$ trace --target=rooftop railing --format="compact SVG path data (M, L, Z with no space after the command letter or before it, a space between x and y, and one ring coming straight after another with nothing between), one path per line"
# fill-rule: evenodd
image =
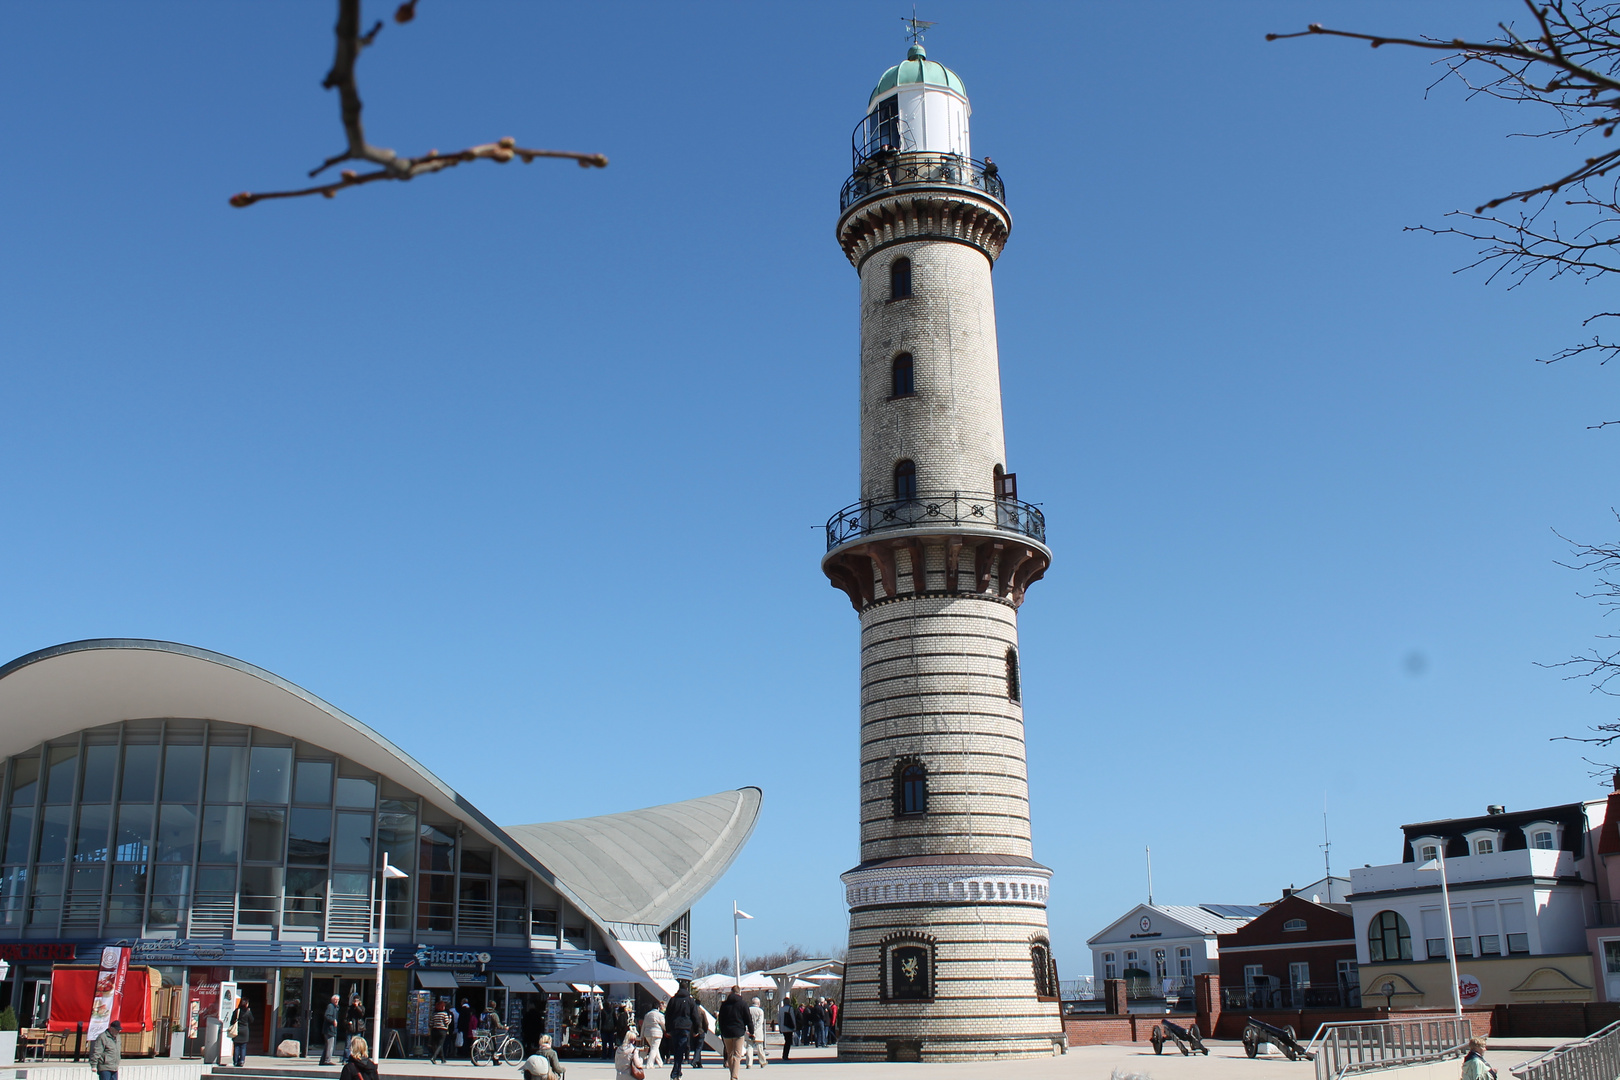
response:
M1003 530L1026 536L1043 543L1045 539L1044 515L1035 506L986 493L954 492L923 494L908 499L859 502L841 510L828 521L826 527L828 551L873 534L894 530L965 527Z
M947 153L885 150L860 162L840 193L840 212L865 200L904 187L957 187L974 189L1005 205L1005 187L996 164Z

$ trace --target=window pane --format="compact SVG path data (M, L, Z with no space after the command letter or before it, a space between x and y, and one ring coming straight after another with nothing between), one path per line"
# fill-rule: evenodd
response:
M45 802L55 804L72 802L78 759L77 746L49 747L49 763L45 798Z
M285 811L280 809L260 808L249 808L247 812L247 827L245 849L245 858L250 861L281 862L283 857L283 843L285 823Z
M308 864L325 865L329 859L331 840L331 811L327 809L295 808L290 811L288 821L288 864Z
M286 895L283 926L322 927L325 907L326 883L326 871L298 869L286 871Z
M151 803L155 798L159 757L159 749L155 744L125 745L122 775L121 801L131 803Z
M200 862L235 863L239 857L244 829L244 810L238 806L206 806L203 813L200 852Z
M417 858L416 851L417 838L416 819L414 813L390 812L391 801L385 800L378 818L378 843L387 854L391 864L408 870Z
M1620 974L1620 941L1604 941L1604 951L1606 974Z
M254 746L251 753L251 769L248 793L249 802L288 803L289 797L293 749L289 747L270 747Z
M113 872L108 911L108 924L120 924L137 925L141 923L147 882L146 868L141 865L115 865Z
M4 860L9 863L22 863L29 860L35 817L35 810L30 806L13 808L10 814L5 842Z
M1481 955L1500 955L1500 939L1498 935L1483 935L1479 938Z
M421 877L419 883L420 902L418 924L418 929L448 931L452 928L454 909L454 879L452 875L426 874Z
M156 859L161 862L190 864L193 860L197 829L197 813L195 807L164 803L160 811L156 848Z
M206 893L217 894L234 894L236 890L236 869L232 867L199 867L197 871L197 884L196 891L200 894Z
M85 805L80 807L80 814L73 858L77 862L108 862L108 835L111 822L111 807L107 805Z
M43 809L37 860L42 863L53 862L60 862L67 857L68 833L71 811L71 806L48 806Z
M1529 952L1528 937L1526 933L1508 933L1507 938L1509 954L1520 954Z
M247 775L247 748L243 746L211 746L209 750L206 786L206 799L211 802L242 802L245 798Z
M12 759L12 781L11 801L12 805L34 805L40 764L39 755L28 755Z
M425 824L421 828L421 852L419 869L426 871L452 872L454 868L454 840L450 835L433 826Z
M122 862L144 862L148 859L153 819L153 808L149 805L122 805L119 810L118 831L115 852L116 860Z
M294 801L300 803L330 805L334 766L332 762L324 761L298 761Z
M165 763L162 794L163 802L197 802L201 784L203 747L196 745L170 745L165 747L164 758Z
M36 868L29 914L29 924L35 926L55 925L58 921L64 872L60 866Z
M5 867L0 873L0 924L9 927L18 927L24 924L26 913L27 885L27 867Z
M366 778L344 776L337 780L337 802L339 806L370 809L376 805L376 781Z
M372 865L372 816L368 813L338 812L333 859L336 864L368 866Z
M81 801L94 803L111 802L114 789L118 749L116 745L91 745L86 748L84 772Z
M492 851L486 850L481 851L464 849L462 859L462 873L467 874L489 875L492 871Z
M245 867L242 872L242 881L238 905L238 923L248 925L273 925L280 902L282 868L278 867Z

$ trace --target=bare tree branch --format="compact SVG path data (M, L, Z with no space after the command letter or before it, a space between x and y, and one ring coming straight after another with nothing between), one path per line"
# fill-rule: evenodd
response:
M505 164L517 156L527 165L537 158L564 158L576 161L582 168L607 167L608 159L601 154L522 148L510 137L448 153L432 150L418 157L402 157L392 149L375 146L366 141L361 115L363 108L354 71L361 52L375 41L384 24L380 20L362 35L360 0L339 0L339 15L335 29L336 49L332 65L321 86L339 91L341 119L347 147L308 172L311 178L344 161L365 161L381 167L375 171L363 173L344 169L338 181L304 188L260 193L242 192L230 197L231 206L246 207L260 201L316 195L332 198L338 191L382 180L408 180L483 158ZM394 13L395 22L403 24L414 20L418 0L405 0Z

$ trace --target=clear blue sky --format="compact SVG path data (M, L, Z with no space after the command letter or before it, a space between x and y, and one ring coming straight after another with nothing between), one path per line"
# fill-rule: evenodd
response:
M744 948L840 946L846 927L838 876L856 857L857 621L818 570L822 521L857 496L857 279L832 239L850 132L879 73L903 56L902 5L422 3L416 24L387 27L360 66L371 138L409 153L495 138L609 154L610 169L482 164L425 180L236 211L230 193L290 185L340 145L336 99L323 89L334 3L5 5L0 8L0 93L8 158L3 199L0 654L101 635L167 638L231 653L289 678L387 734L503 822L597 814L757 783L766 801L752 844L696 912L699 954L727 953L730 901L754 913ZM1084 940L1144 895L1142 847L1151 842L1160 901L1256 903L1319 876L1322 798L1332 811L1335 870L1397 858L1401 822L1599 795L1574 749L1547 738L1614 717L1614 705L1534 665L1585 648L1604 627L1550 529L1593 540L1613 536L1615 434L1585 427L1620 415L1613 370L1533 361L1576 339L1611 287L1536 283L1513 292L1466 273L1467 246L1401 231L1537 179L1577 151L1503 136L1540 118L1438 88L1427 55L1324 40L1262 41L1311 21L1388 32L1484 33L1516 4L980 4L934 0L929 53L961 73L974 104L974 148L1001 163L1016 226L996 275L1010 468L1047 514L1056 563L1021 612L1036 855L1055 869L1051 923L1065 974L1085 973Z

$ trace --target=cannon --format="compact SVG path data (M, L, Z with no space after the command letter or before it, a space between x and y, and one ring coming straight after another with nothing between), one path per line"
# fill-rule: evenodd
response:
M1276 1045L1289 1060L1314 1060L1314 1056L1298 1044L1294 1030L1291 1025L1280 1028L1251 1017L1246 1024L1242 1037L1246 1052L1250 1058L1255 1058L1262 1043L1270 1043Z
M1172 1040L1184 1056L1197 1053L1201 1053L1208 1057L1209 1051L1202 1041L1200 1031L1195 1023L1190 1029L1185 1029L1171 1021L1165 1020L1154 1026L1150 1035L1155 1054L1161 1054L1163 1045Z

